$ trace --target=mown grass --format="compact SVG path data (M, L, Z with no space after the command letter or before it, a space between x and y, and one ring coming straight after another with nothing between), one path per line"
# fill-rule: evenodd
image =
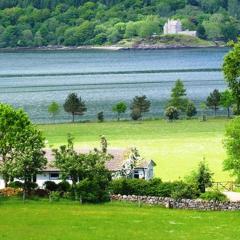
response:
M170 210L157 207L144 206L140 208L135 204L119 203L110 203L98 205L81 205L71 202L48 203L47 201L29 201L25 204L20 201L12 201L0 202L0 240L70 240L74 239L89 240L108 240L106 239L117 240L130 239L134 240L145 239L183 240L234 239L238 239L240 234L240 212L205 212L178 210Z
M195 168L200 161L205 158L215 175L214 177L216 181L223 181L230 180L229 173L222 171L222 163L225 157L225 152L223 145L224 130L228 120L224 119L210 119L204 123L198 120L183 120L170 123L164 120L147 121L137 122L116 122L94 123L85 123L46 125L39 125L50 145L57 146L66 143L67 134L71 133L75 138L76 145L82 147L99 147L99 135L105 135L109 143L109 147L116 147L125 148L135 146L138 148L144 157L154 160L157 164L155 171L155 176L160 177L164 180L175 180L188 174L191 170Z

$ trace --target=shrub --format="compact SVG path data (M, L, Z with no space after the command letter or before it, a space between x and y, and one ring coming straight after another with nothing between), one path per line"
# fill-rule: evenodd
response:
M109 192L108 189L104 183L95 179L91 180L88 179L84 179L77 184L77 190L79 197L80 199L81 197L82 202L90 202L94 203L108 201L110 200Z
M51 191L49 195L49 200L52 202L61 200L60 199L60 193L56 191Z
M39 197L47 197L49 193L47 190L43 189L37 189L33 191L32 194L33 195Z
M177 108L173 106L168 106L170 107L166 108L165 112L165 116L169 119L168 120L172 121L173 120L177 120L179 116L179 113Z
M26 181L25 186L28 191L34 190L32 189L37 189L38 188L38 184L34 182L27 182Z
M103 122L104 120L104 113L103 112L99 112L97 115L97 118L99 122Z
M65 181L63 181L57 184L57 190L61 192L65 192L63 193L68 192L71 190L71 186L69 182Z
M199 195L199 191L197 190L195 186L187 184L183 182L179 182L174 186L173 190L174 189L172 193L171 192L171 197L175 199L194 199L198 197Z
M209 192L211 191L203 193L200 196L201 199L209 201L213 200L214 201L224 202L228 200L226 196L223 193L216 191Z
M23 183L19 181L15 181L10 183L9 182L8 187L15 188L23 188Z
M43 185L46 190L51 191L56 191L58 188L58 186L55 182L51 181L45 181Z
M112 181L110 189L111 189L112 194L131 195L142 195L151 196L168 197L172 197L176 199L184 198L188 198L190 199L195 198L199 196L199 193L194 186L188 184L181 181L169 182L163 182L159 179L153 179L149 181L148 181L141 179L120 179Z
M3 197L8 197L17 196L21 194L22 193L22 189L18 188L16 188L6 187L8 188L0 189L0 195L5 196Z
M142 115L141 116L141 112L139 108L133 108L131 114L131 116L132 120L136 121L140 119Z

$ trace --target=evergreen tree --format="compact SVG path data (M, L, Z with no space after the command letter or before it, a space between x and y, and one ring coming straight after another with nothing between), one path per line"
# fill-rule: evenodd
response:
M187 105L188 101L186 97L186 90L183 83L179 78L175 83L175 84L171 91L171 98L168 103L168 106L172 106L177 108L178 111L185 112L186 110Z
M65 101L64 105L63 106L65 111L68 113L72 114L72 122L76 121L75 120L75 115L83 115L87 110L84 100L83 102L80 96L79 99L76 93L70 93Z
M218 109L220 104L221 96L220 92L216 89L207 97L206 105L210 108L214 110L214 114L216 117L216 112Z
M131 109L133 114L134 111L134 115L136 115L135 113L139 112L139 118L141 118L143 113L149 112L151 104L150 99L149 101L145 95L142 96L135 96L131 104Z

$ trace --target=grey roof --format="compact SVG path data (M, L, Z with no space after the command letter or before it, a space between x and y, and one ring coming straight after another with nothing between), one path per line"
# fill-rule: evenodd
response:
M129 149L111 148L113 149L108 149L108 154L112 155L113 157L112 159L107 162L106 163L106 168L111 171L117 171L121 170L124 163L127 159L129 154ZM44 150L46 158L47 158L48 162L46 168L43 170L46 172L50 171L52 172L56 171L57 172L60 170L54 166L54 158L55 160L54 154L51 149L47 148L44 149ZM154 166L156 165L154 161L152 160L147 160L143 159L142 161L138 162L136 168L148 168L149 164L151 164ZM82 148L80 149L74 149L79 153L87 153L91 151L90 149ZM0 160L0 165L1 163L1 158Z
M108 154L112 155L113 157L112 159L107 162L106 163L106 168L111 171L117 171L121 169L125 161L128 157L129 152L128 149L112 148L113 149L108 149ZM54 165L54 155L51 149L44 149L46 158L47 158L48 162L47 166L44 171L60 171ZM154 161L152 160L145 160L145 159L139 162L138 161L136 168L148 168L148 167L150 163L154 166L156 165ZM90 149L82 148L80 149L74 149L79 153L86 153L90 152Z

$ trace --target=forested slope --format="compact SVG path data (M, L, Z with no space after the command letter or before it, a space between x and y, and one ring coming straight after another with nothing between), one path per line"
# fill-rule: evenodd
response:
M98 0L93 1L75 0L0 0L0 47L33 47L51 45L64 45L68 46L91 45L116 44L123 39L142 38L146 39L153 35L160 35L164 24L168 18L177 18L181 19L184 29L197 30L199 38L215 41L227 41L231 39L235 40L240 31L240 1L236 0Z

